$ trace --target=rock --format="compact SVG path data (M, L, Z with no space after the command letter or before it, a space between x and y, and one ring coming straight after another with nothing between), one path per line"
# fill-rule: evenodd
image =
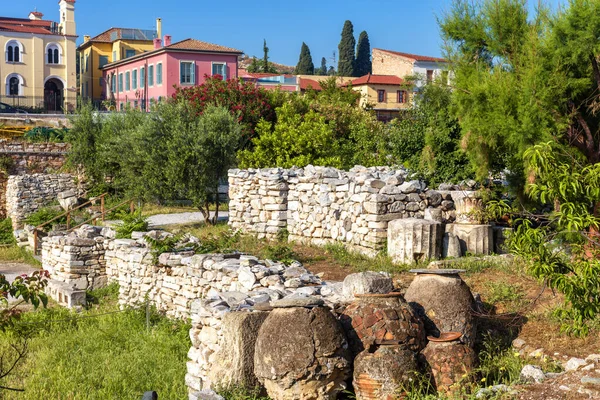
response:
M600 354L589 354L585 359L585 361L592 363L599 363L600 361Z
M343 282L343 295L349 299L352 300L355 294L378 293L390 293L393 289L393 282L391 278L384 274L376 272L372 272L364 272L351 274L346 277Z
M476 393L475 398L478 399L483 399L494 396L498 393L506 393L511 392L511 391L510 387L504 384L497 384L499 385L495 385L485 388L480 388Z
M442 258L458 258L462 256L461 246L460 241L456 235L450 232L446 232L443 237L442 244Z
M525 347L526 342L523 339L517 338L515 339L514 339L512 343L512 347L516 349L521 349L524 345Z
M323 307L309 308L279 308L270 312L260 329L256 343L254 363L256 376L266 389L270 397L274 399L297 400L313 399L318 400L334 399L346 386L345 382L350 377L351 365L347 348L348 344L341 326L332 313Z
M79 201L77 197L69 197L65 198L58 198L58 201L61 207L66 211L70 210L75 207L79 204Z
M567 372L571 371L575 371L580 368L585 366L589 363L583 359L573 357L567 361L564 366L564 370Z
M440 205L443 199L442 200L442 195L438 192L433 190L429 190L426 194L428 200L431 207L436 207Z
M438 208L426 208L424 212L424 219L439 222L443 222L442 210Z
M241 387L249 389L253 389L258 386L259 382L254 374L254 349L259 330L269 314L265 312L231 312L224 315L222 322L222 333L223 341L219 350L214 354L215 359L209 372L209 379L214 387Z
M253 274L249 266L241 266L238 270L238 280L241 285L245 288L249 290L251 290L254 285L256 282L256 276Z
M224 398L212 390L208 389L203 389L205 390L191 392L189 395L189 400L225 400Z
M407 194L419 191L421 190L421 182L420 182L416 180L412 180L414 181L410 181L402 183L399 187L400 191L403 193Z
M565 391L569 391L572 389L568 386L564 385L560 385L559 388L559 390Z
M470 288L458 275L419 274L414 279L405 294L405 298L424 322L427 334L438 337L441 332L457 331L463 334L461 340L465 343L472 346L475 340L476 328L472 313L475 303Z
M524 381L530 383L540 383L545 380L545 376L543 370L538 366L528 364L523 367L520 374L520 378Z
M540 348L533 351L528 354L528 357L533 358L542 358L544 355L544 349L542 348Z
M248 295L244 293L235 291L232 291L228 292L224 292L220 293L220 297L228 304L230 308L235 308L239 306L241 304L245 302L248 297Z
M324 304L324 301L317 297L313 296L311 297L288 297L278 300L271 302L271 306L274 308L286 308L305 307L309 308L321 306Z
M388 225L388 254L395 263L405 263L409 264L430 259L439 259L441 255L442 233L442 225L438 222L412 218L392 220Z
M588 386L593 386L600 387L600 378L587 376L583 376L580 381L581 381L582 384Z

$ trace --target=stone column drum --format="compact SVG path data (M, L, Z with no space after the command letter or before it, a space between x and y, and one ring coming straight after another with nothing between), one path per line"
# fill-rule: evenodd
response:
M494 249L493 244L493 231L491 225L479 225L457 224L448 224L444 227L447 234L454 234L458 239L460 244L462 255L469 253L473 255L488 255L492 253Z
M439 259L441 255L441 248L443 232L442 229L442 224L436 221L412 218L400 219L389 222L388 227L388 254L395 263L404 263L408 264L431 259Z
M334 400L337 394L346 388L346 381L351 375L351 364L349 360L348 343L339 322L327 308L318 306L311 308L306 307L274 308L261 326L256 343L254 359L254 368L255 374L273 400ZM274 301L273 306L277 306Z
M424 322L427 334L437 338L443 332L453 331L462 333L462 342L472 346L475 340L476 328L472 312L474 305L474 299L468 285L460 278L459 273L464 270L445 270L426 269L422 270L413 270L417 275L405 293L405 298Z

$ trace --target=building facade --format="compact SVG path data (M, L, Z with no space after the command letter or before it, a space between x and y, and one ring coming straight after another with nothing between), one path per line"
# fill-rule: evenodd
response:
M51 112L71 111L75 108L77 95L76 46L75 0L59 0L59 22L44 20L41 12L35 11L30 13L28 19L0 17L0 47L5 54L0 59L0 77L2 84L0 91L0 101L24 109L39 109Z
M411 101L412 91L410 86L402 79L394 75L380 75L368 74L352 81L350 84L354 90L358 91L361 95L359 102L361 107L373 110L380 121L387 122L397 117L400 111L411 107Z
M374 75L393 75L401 78L405 78L409 76L416 78L415 83L415 90L430 81L441 79L448 81L448 61L442 58L418 55L374 48L372 51L372 70Z
M143 109L148 109L151 104L173 95L178 87L189 87L202 84L205 80L205 76L219 75L224 79L236 79L238 75L238 59L242 51L227 47L190 39L171 44L171 37L165 34L164 43L158 38L154 40L154 50L107 64L102 67L105 88L106 98L116 110L123 110L129 107Z

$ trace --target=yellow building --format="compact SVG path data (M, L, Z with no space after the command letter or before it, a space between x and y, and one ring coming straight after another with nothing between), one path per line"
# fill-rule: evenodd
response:
M84 35L84 42L78 47L80 60L80 94L83 99L92 100L98 107L102 101L106 99L106 86L103 81L103 72L101 68L106 64L118 61L145 52L154 50L154 39L160 37L161 21L157 19L157 30L146 30L127 28L111 28L92 38L88 35Z
M44 20L42 14L36 10L30 13L28 19L20 18L0 17L0 45L5 57L0 57L0 75L3 85L0 90L0 102L7 103L19 108L37 108L52 111L60 112L64 109L71 110L75 107L77 94L76 81L76 28L74 16L74 9L75 0L59 0L59 22Z
M376 113L378 119L385 122L389 121L394 118L398 117L400 110L406 109L411 107L411 100L409 97L411 94L410 86L402 79L394 75L376 75L368 74L351 81L352 88L361 93L360 103L361 107L373 109Z

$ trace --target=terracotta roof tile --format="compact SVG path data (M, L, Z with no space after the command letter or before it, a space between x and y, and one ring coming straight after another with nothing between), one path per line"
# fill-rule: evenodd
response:
M447 60L443 58L426 56L419 55L408 53L394 51L382 49L375 49L373 50L378 50L393 54L398 55L418 61L439 62L447 62Z
M396 76L390 75L376 75L368 74L354 80L349 83L355 86L366 84L373 84L394 85L400 85L404 83L404 80Z
M43 13L36 11L34 11L29 14L33 14L35 16L39 17L43 17Z
M209 43L190 38L177 42L165 47L166 49L189 50L211 51L218 52L230 52L243 54L244 53L240 50L224 46Z
M33 20L20 18L0 17L0 30L5 31L19 32L23 33L46 34L57 34L51 31L52 21L38 20Z
M317 91L321 91L323 89L322 88L319 82L315 80L304 78L299 78L300 82L300 89L302 90L306 90L310 88L313 90Z

